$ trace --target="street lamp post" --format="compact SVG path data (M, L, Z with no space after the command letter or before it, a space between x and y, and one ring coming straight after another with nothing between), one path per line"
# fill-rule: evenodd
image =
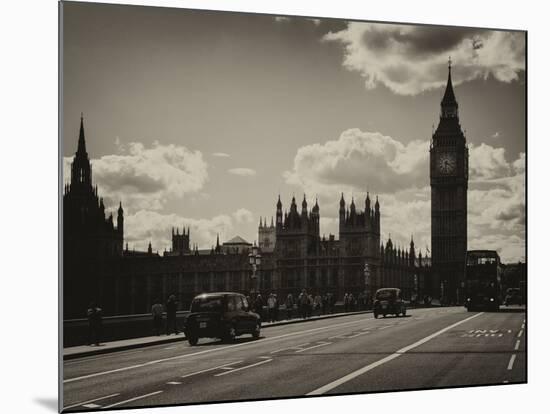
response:
M257 275L257 270L261 263L261 257L258 247L254 244L248 256L249 258L249 263L252 268L252 272L251 279L253 286L250 287L255 293L259 293L260 287L259 279Z

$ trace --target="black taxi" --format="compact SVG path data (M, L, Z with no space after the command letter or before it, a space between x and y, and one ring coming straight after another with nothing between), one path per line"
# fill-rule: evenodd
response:
M375 319L380 315L385 317L389 314L393 314L397 316L401 315L406 316L406 307L401 295L401 290L397 288L383 288L376 291L373 307L373 312Z
M226 292L216 292L212 293L207 293L196 296L191 303L190 313L186 320L184 331L190 345L197 345L199 338L218 338L230 341L234 340L236 336L244 334L250 334L256 339L260 337L261 323L260 316L251 311L246 297L240 293Z

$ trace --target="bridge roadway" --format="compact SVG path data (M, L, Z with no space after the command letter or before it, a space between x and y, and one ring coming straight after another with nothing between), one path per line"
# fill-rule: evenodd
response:
M74 360L64 361L64 408L69 411L222 401L396 390L526 382L525 312L520 309L503 309L500 313L468 312L462 307L411 309L406 317L373 318L372 314L363 314L274 327L262 330L261 340L254 340L246 334L230 344L202 338L198 346L191 347L184 341Z

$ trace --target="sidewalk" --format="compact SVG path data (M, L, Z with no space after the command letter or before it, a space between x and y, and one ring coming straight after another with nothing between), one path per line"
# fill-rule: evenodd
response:
M69 347L63 349L63 360L67 360L127 350L155 345L167 344L185 340L185 336L183 332L178 335L170 335L152 336L129 339L115 341L102 343L98 346L88 346L88 345ZM305 323L324 319L328 319L359 314L372 313L372 310L363 310L363 311L329 314L318 316L313 316L307 319L295 318L288 320L282 320L275 322L262 322L262 329L278 326L300 323Z

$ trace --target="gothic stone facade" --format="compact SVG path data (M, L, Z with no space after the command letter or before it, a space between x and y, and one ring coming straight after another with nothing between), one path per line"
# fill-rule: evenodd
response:
M153 302L159 300L163 301L172 293L178 297L181 309L186 309L194 296L202 292L217 291L237 291L248 294L259 289L260 293L276 292L281 299L289 293L296 295L304 288L313 293L332 292L340 301L345 293L353 293L356 297L362 292L370 296L380 287L400 287L407 299L415 295L431 294L430 270L429 261L416 254L412 238L409 248L394 247L390 238L384 245L380 239L380 204L377 197L373 207L369 195L364 199L364 209L357 207L353 198L348 207L342 194L340 199L339 218L339 238L320 236L320 208L317 202L309 209L304 195L300 213L293 197L288 211L283 212L280 197L276 205L276 221L268 226L265 219L259 223L258 237L262 260L257 281L252 280L248 256L251 246L244 240L237 237L220 246L219 237L215 246L208 250L199 250L197 245L191 245L191 229L172 230L172 249L162 255L154 252L150 243L147 252L139 252L123 249L124 213L121 204L118 209L116 227L112 215L106 218L104 204L92 182L92 169L86 152L83 122L81 118L78 147L71 169L71 183L65 186L63 201L63 245L64 319L83 318L89 301L94 300L103 308L106 315L114 315L148 313Z

